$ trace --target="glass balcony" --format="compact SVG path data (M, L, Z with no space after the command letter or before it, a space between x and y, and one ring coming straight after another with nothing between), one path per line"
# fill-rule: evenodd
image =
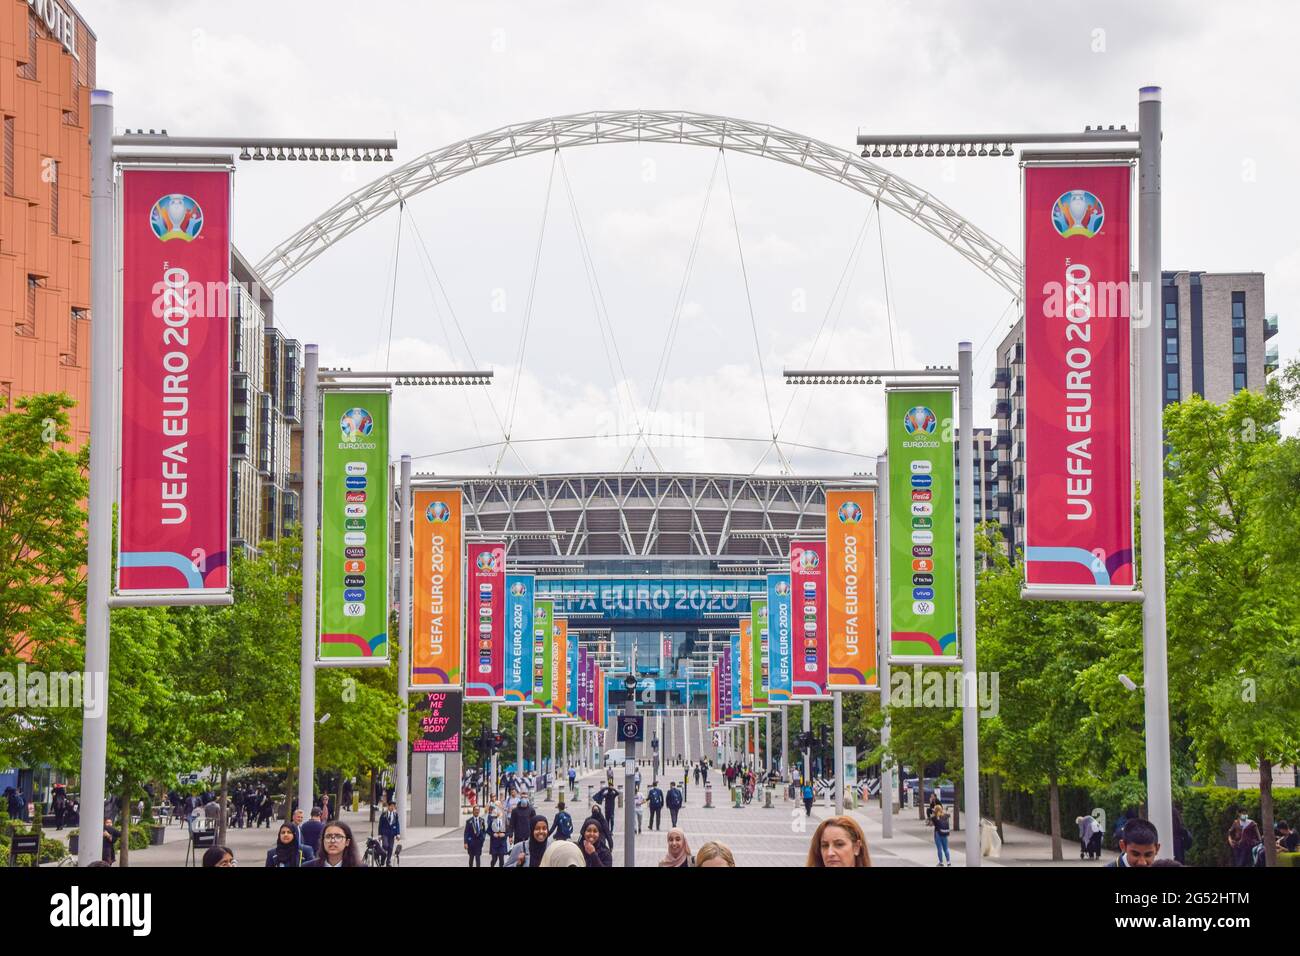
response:
M1274 343L1267 348L1264 358L1265 374L1267 375L1271 374L1279 368L1279 352L1277 343Z
M1009 370L1004 367L994 369L991 385L994 388L1006 388L1009 384L1010 379Z
M1276 335L1278 331L1278 316L1275 314L1267 314L1264 319L1264 338L1266 340Z

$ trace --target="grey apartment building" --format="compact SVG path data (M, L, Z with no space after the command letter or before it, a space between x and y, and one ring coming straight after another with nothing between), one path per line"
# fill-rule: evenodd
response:
M1268 377L1278 366L1277 344L1269 342L1277 334L1277 316L1265 311L1265 276L1260 272L1216 273L1193 271L1167 271L1162 273L1161 310L1164 379L1162 388L1165 405L1196 394L1220 404L1242 389L1262 389ZM1011 555L1023 545L1024 503L1024 370L1023 319L1019 320L998 346L992 383L995 393L991 409L995 425L998 516Z
M263 541L279 539L288 527L299 523L301 482L300 439L302 403L302 346L274 326L274 298L242 255L232 247L231 274L232 397L231 418L231 549L241 549L246 556L254 555Z

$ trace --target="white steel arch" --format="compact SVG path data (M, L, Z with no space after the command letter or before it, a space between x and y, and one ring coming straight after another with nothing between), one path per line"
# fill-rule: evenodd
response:
M271 250L256 267L267 286L277 289L329 247L398 204L431 187L478 168L555 149L609 143L675 143L725 149L797 166L853 189L889 207L956 250L1017 299L1021 297L1022 262L1004 246L926 192L857 153L777 127L727 117L687 112L645 111L611 111L554 117L508 126L423 154L350 194Z

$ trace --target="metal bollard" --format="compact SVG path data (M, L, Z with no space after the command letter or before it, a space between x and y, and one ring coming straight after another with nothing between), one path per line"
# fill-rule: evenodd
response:
M712 801L713 790L711 785L706 785L704 791L704 808L709 809L714 808Z
M772 792L771 788L765 788L764 795L764 806L767 810L772 808Z
M743 798L741 789L738 787L732 787L733 808L743 808Z
M546 801L549 803L554 801L553 788L548 785L546 793Z

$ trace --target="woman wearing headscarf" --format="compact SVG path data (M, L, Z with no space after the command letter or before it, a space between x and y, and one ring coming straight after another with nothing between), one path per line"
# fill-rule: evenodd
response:
M595 822L600 832L600 841L603 846L612 853L613 845L612 835L605 817L598 803L593 805L591 813L583 825L582 831L585 831L587 822Z
M517 867L540 867L549 840L549 825L546 817L537 815L533 817L531 828L526 839L516 844L511 850L508 866Z
M608 845L609 837L600 821L592 816L585 820L579 833L581 838L579 848L583 855L587 868L609 868L613 866L612 851Z
M297 829L291 823L281 823L278 831L276 846L267 851L265 867L270 868L298 868L314 859L314 851L310 847L301 846Z
M689 867L694 865L693 857L684 833L680 828L674 827L667 832L667 853L658 864L660 868L673 867Z

